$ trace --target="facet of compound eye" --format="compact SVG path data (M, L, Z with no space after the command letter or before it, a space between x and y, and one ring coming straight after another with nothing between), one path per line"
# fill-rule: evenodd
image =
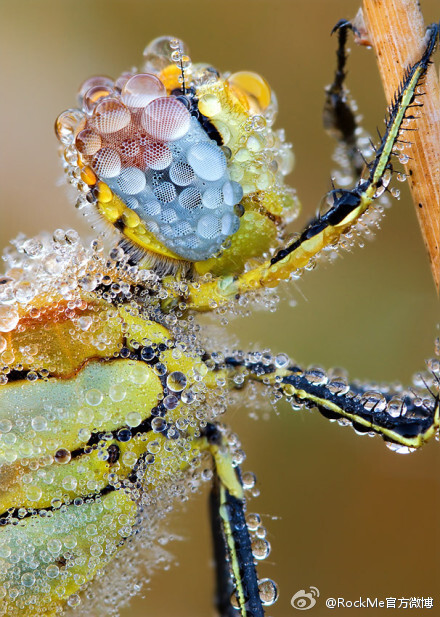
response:
M193 145L189 150L187 154L187 160L193 169L196 175L203 180L212 181L217 181L222 177L226 170L227 165L225 156L221 149L215 144L211 142L200 142Z
M167 168L172 163L173 157L171 152L167 145L156 141L151 140L146 143L141 153L145 169L162 170Z
M179 101L174 97L162 97L154 100L148 104L143 113L141 121L148 134L152 137L161 141L174 141L185 136L189 130L191 117L187 108Z
M119 146L119 152L121 156L123 163L135 159L139 155L140 151L140 144L138 139L134 138L130 138L122 141Z
M142 203L139 210L142 210L142 214L148 217L159 217L162 209L162 205L156 200L153 198L147 201Z
M238 217L235 214L227 213L222 216L221 221L221 235L228 236L234 234L238 230L240 222Z
M202 205L202 199L201 194L198 188L194 187L189 187L181 192L179 196L179 204L187 210L194 210Z
M102 178L112 178L118 176L121 170L121 160L119 154L113 148L103 148L97 152L92 161L92 166L95 172Z
M95 154L101 148L102 142L100 135L89 129L83 129L77 136L75 142L76 147L79 152L87 156L91 156Z
M197 232L200 237L204 239L212 239L217 237L221 235L221 221L218 217L213 214L206 214L200 218L197 227Z
M175 188L173 184L169 182L163 182L154 189L154 193L159 202L164 203L170 203L175 200L177 196Z
M238 204L241 200L243 196L243 190L240 184L236 182L232 181L227 181L222 188L223 198L226 205L232 206Z
M129 167L122 170L119 176L117 181L119 189L124 193L130 195L134 195L139 193L145 188L146 184L146 179L145 175L142 171L137 168L133 167Z
M179 221L173 226L173 230L176 237L180 237L185 236L190 234L193 230L189 222L187 221Z
M179 186L187 186L194 180L195 176L194 171L190 165L182 161L178 161L172 165L169 171L170 180L175 184Z
M136 74L127 81L122 90L121 95L122 100L128 107L137 109L145 107L154 99L166 96L166 88L157 76L146 73L144 74Z
M214 210L222 206L224 202L223 197L223 191L218 187L213 188L207 188L203 194L202 199L203 205L210 210Z
M115 133L128 126L132 117L126 106L114 97L113 99L107 99L98 104L94 111L93 118L93 124L96 130L101 133L108 134Z
M177 221L178 217L175 210L172 208L167 207L162 210L161 219L164 222L168 224L174 223Z

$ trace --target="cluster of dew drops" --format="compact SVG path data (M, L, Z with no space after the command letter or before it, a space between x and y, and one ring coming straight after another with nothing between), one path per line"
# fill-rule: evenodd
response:
M186 258L195 260L219 253L230 245L229 237L235 233L244 210L240 203L241 197L264 189L276 191L288 210L285 220L297 217L299 206L295 191L284 185L283 177L291 171L293 164L291 145L285 142L284 131L271 129L277 110L276 99L266 82L258 74L242 72L225 76L230 85L240 87L245 74L262 93L261 106L233 120L241 124L239 130L232 131L223 121L221 132L223 146L217 147L178 97L166 95L163 72L173 61L182 73L178 79L198 88L214 86L221 76L215 69L204 64L192 64L185 46L180 40L163 37L149 44L144 53L144 73L126 72L115 81L105 77L94 77L84 83L79 94L82 109L70 109L59 116L56 126L58 138L63 146L63 160L68 180L81 192L76 205L87 213L88 205L96 199L93 187L97 177L106 182L105 191L100 190L100 200L111 201L112 191L122 197L124 202L166 246ZM197 110L208 118L215 117L222 110L221 95L211 93L200 97ZM79 159L90 166L86 172L78 164Z
M81 310L81 293L105 288L102 297L110 302L116 298L133 303L137 311L143 295L134 297L133 288L142 289L145 300L142 304L143 315L160 321L179 337L180 350L196 350L199 354L204 351L199 341L200 330L192 315L187 315L184 301L175 309L164 315L160 309L160 302L167 298L167 293L155 272L132 265L121 247L115 248L107 256L101 240L93 240L88 247L84 245L75 231L57 230L52 237L45 235L30 239L20 235L3 255L7 266L5 274L0 280L0 357L1 361L0 384L6 384L12 367L17 368L7 346L6 334L18 326L22 312L27 310L34 318L38 318L38 309L31 304L41 294L55 294L67 303L67 311ZM264 560L270 553L270 544L266 537L266 531L258 514L248 513L246 521L251 536L253 556L257 561ZM346 376L335 372L326 373L317 367L312 367L303 374L312 383L325 383L341 392L346 392L349 387ZM436 339L436 358L428 362L428 375L421 376L416 384L422 390L428 385L435 387L440 375L440 339ZM285 368L289 361L288 356L257 352L244 359L250 364L272 364L277 368ZM66 158L72 182L83 191L82 201L89 188L82 184L80 170L76 168L73 153L69 150L72 134L66 131ZM260 579L260 596L264 605L269 606L277 600L277 586L269 579ZM86 315L75 320L74 327L75 336L90 332L93 327L93 316ZM249 472L242 475L244 488L252 496L258 496L255 476ZM272 311L276 303L276 296L264 292L252 298ZM245 460L236 437L229 435L229 443L234 453L234 460L237 465ZM383 399L392 413L403 413L403 398L388 403ZM214 417L223 413L226 407L227 397L219 396L213 413ZM363 395L364 405L378 405L376 389ZM277 383L271 390L273 403L283 396ZM234 310L248 309L249 298L243 298ZM235 385L239 388L247 377L245 372L236 376ZM24 352L30 357L35 357L41 351L30 346ZM107 341L103 338L97 338L94 343L98 349L105 348ZM210 480L212 472L204 468L201 472L201 480ZM39 376L30 371L27 376L29 381L46 376L42 371ZM187 287L184 282L179 282L179 290L184 298ZM0 424L0 433L9 433L12 427ZM69 603L73 608L80 601L76 594ZM298 408L298 402L286 394L293 408ZM226 325L225 309L217 308ZM41 428L37 420L33 428L38 432ZM219 381L217 393L226 385ZM24 579L23 585L30 585L32 580ZM427 401L420 396L420 405L425 405ZM100 393L89 394L90 401ZM249 147L256 147L253 140L249 140ZM217 365L225 361L219 355ZM242 358L242 352L235 352L235 356ZM175 56L180 63L183 58Z

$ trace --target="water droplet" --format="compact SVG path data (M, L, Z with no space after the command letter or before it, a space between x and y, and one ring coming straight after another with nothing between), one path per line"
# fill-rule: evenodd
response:
M70 607L74 607L78 606L81 602L80 596L77 594L73 594L68 598L67 603Z
M159 376L163 376L166 374L167 370L166 366L162 363L157 363L154 367L154 372Z
M136 427L140 425L142 421L142 417L140 413L134 411L129 413L126 416L126 422L128 426L132 427Z
M78 324L81 330L85 331L89 330L93 322L93 320L91 316L83 316L78 319Z
M246 516L246 522L249 529L249 530L254 531L261 525L261 519L258 513L251 513Z
M242 474L242 478L243 488L247 490L251 489L255 486L256 482L256 477L254 473L250 472L245 472Z
M393 397L388 403L387 407L387 411L389 415L395 418L405 414L406 410L406 405L402 398L397 397Z
M22 575L21 580L23 586L27 587L31 587L33 586L35 582L35 578L34 574L30 573L26 573Z
M109 387L109 396L113 402L120 402L124 400L127 394L125 386L121 384L115 384Z
M42 416L36 416L32 419L31 424L32 428L36 431L43 431L47 429L47 419Z
M314 385L323 385L327 383L328 379L326 372L322 369L317 367L313 367L304 372L304 378L310 383Z
M404 445L391 442L386 442L386 446L392 451L398 454L408 454L413 452L417 449L416 448L412 448Z
M71 458L71 453L67 449L61 448L62 449L58 449L54 456L54 459L56 463L62 464L66 464L70 462Z
M0 433L9 433L11 430L13 426L12 422L8 419L0 419Z
M270 544L266 539L258 538L252 542L252 553L255 559L260 560L264 560L269 556L271 548Z
M61 541L55 538L51 538L47 543L47 547L48 551L55 555L59 553L62 549L62 545Z
M221 103L218 97L213 94L206 94L199 99L198 107L200 112L205 116L209 118L213 117L219 114L222 108Z
M59 574L59 570L58 566L54 565L49 565L46 569L46 574L48 577L49 578L54 579L52 578L57 578Z
M274 604L277 600L278 596L278 590L276 585L274 581L268 578L259 580L259 593L261 601L264 606L270 606Z
M346 394L350 389L348 382L343 378L338 378L336 379L332 379L332 381L328 383L328 388L332 394L341 396Z
M167 410L172 410L176 408L179 402L179 400L176 396L172 395L169 395L164 398L163 403L163 404Z
M67 491L74 491L77 487L77 481L75 477L73 476L67 476L63 478L62 483L63 488Z
M103 396L102 392L98 389L89 389L85 394L85 399L87 403L91 406L96 406L100 405L103 399Z
M426 361L426 364L429 370L433 373L439 374L440 372L440 360L437 358L431 358Z
M0 305L0 332L9 332L13 330L17 325L19 321L19 316L18 312L16 308L12 306Z
M167 380L167 386L171 391L176 392L180 392L185 389L187 383L187 379L185 374L179 371L174 371L168 375Z
M42 490L37 486L29 485L31 486L27 486L25 490L26 496L31 502L37 501L41 498L42 494Z
M117 436L118 441L123 442L127 442L131 440L132 434L130 429L126 428L123 428L118 431Z
M361 396L360 402L366 411L382 412L387 408L387 403L386 399L380 392L372 391L367 391Z
M181 399L183 403L188 405L193 404L196 398L194 392L190 389L183 392L182 391Z
M55 128L58 139L65 145L72 144L74 141L76 129L85 116L80 110L74 109L70 109L62 113L58 118L57 117Z
M289 363L289 359L287 355L285 354L278 354L275 358L275 367L280 369L284 368L288 368L287 367Z
M123 454L122 459L123 463L129 467L134 467L135 463L136 465L137 458L136 454L133 452L127 452Z
M236 590L234 590L231 595L230 598L230 602L233 609L237 611L240 610L240 605Z
M163 418L159 417L153 418L153 419L151 423L152 430L155 432L161 432L165 430L166 426L166 422Z

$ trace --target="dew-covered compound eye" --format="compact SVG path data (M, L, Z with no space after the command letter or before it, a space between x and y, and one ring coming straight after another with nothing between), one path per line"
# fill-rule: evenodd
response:
M79 97L81 108L65 112L58 118L56 128L59 139L65 146L64 157L69 178L82 192L78 205L96 211L124 237L119 242L137 258L148 255L178 267L182 262L193 263L195 271L229 273L239 271L250 257L260 256L274 246L282 230L286 208L297 202L283 183L283 176L290 171L292 159L289 145L284 143L282 132L273 132L271 126L276 110L273 94L263 78L254 73L240 72L225 78L210 66L191 64L181 41L165 37L154 41L145 49L145 63L141 72L125 73L115 81L103 76L89 78L80 88Z

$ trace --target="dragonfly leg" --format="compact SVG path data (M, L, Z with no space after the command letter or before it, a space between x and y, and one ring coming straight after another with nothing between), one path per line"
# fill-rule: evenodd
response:
M216 602L220 617L264 617L264 609L260 598L258 579L251 544L251 540L245 517L246 506L240 469L234 465L222 432L221 428L213 424L208 424L204 431L205 448L210 452L214 462L214 481L210 499L212 527L216 565L216 577L217 583Z

